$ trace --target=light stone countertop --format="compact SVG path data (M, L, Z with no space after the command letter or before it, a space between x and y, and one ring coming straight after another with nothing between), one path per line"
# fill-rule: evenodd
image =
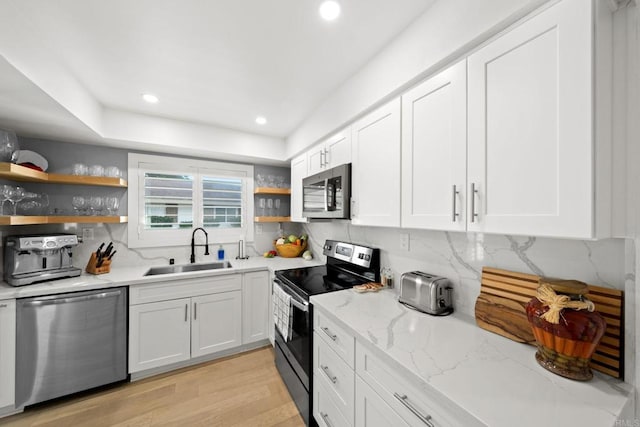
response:
M308 262L301 258L288 258L276 257L272 258L252 257L245 260L229 260L231 268L149 276L143 276L152 265L148 265L136 267L113 267L110 273L99 275L94 275L83 272L81 276L56 280L18 287L11 286L4 282L0 282L0 300L38 296L122 286L134 285L148 283L156 283L165 281L240 273L263 270L268 270L272 272L278 270L319 265L324 265L324 260L314 259Z
M409 309L397 302L397 294L392 290L360 294L352 290L344 290L310 297L315 307L356 335L357 340L399 371L403 375L423 389L434 390L466 411L482 423L492 427L535 426L580 426L591 427L614 426L618 417L629 420L633 417L633 386L596 372L592 381L582 382L566 379L545 370L535 361L535 347L518 343L479 328L471 317L458 313L442 317L432 316Z

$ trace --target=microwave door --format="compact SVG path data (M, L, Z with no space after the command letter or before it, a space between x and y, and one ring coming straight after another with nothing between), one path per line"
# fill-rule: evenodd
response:
M325 181L315 182L304 186L303 191L303 210L306 212L325 212L326 210L327 199L326 194L326 179Z

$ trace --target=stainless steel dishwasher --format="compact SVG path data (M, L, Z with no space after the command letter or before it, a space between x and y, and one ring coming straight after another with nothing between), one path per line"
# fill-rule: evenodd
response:
M114 288L21 299L17 299L16 378L16 408L127 379L127 287Z

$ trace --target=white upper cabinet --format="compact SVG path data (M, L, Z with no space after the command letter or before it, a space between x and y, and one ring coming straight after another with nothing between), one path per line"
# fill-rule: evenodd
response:
M432 77L406 93L402 97L402 227L462 231L466 229L465 205L466 169L466 61L462 61Z
M358 225L400 227L400 183L401 129L400 117L401 105L399 97L357 121L352 127L352 223Z
M304 218L302 213L303 203L302 197L303 193L303 185L302 181L307 175L307 157L306 153L294 158L291 162L291 185L290 208L290 220L293 222L306 222L306 218Z
M312 175L327 169L343 164L351 162L351 136L350 129L349 128L337 133L325 141L315 146L307 152L308 170L308 175Z
M474 53L468 59L468 230L499 233L587 238L594 237L594 150L593 119L594 109L593 86L593 18L590 3L579 0L564 0L538 14Z

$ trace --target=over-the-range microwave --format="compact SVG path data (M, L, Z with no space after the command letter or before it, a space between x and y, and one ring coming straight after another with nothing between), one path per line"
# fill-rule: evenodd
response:
M343 164L313 175L303 179L303 216L310 219L325 219L329 218L334 219L350 219L351 168L351 164Z

